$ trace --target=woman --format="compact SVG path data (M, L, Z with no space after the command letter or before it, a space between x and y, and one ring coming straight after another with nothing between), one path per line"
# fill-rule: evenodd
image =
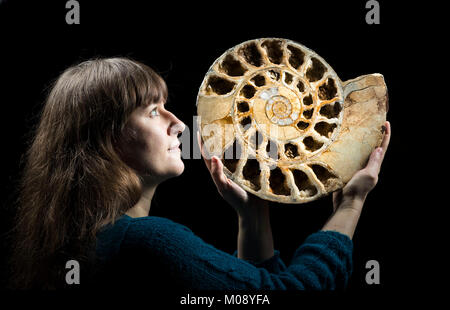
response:
M205 243L187 228L166 219L149 215L152 198L158 185L165 180L179 175L185 170L180 155L178 136L186 126L164 107L168 91L164 80L145 64L123 58L89 60L68 69L58 78L47 98L35 136L28 151L20 188L19 207L17 218L17 239L12 260L15 267L12 279L17 288L48 288L67 287L65 263L69 260L77 260L81 265L80 286L97 285L116 287L203 289L334 289L345 287L352 268L352 237L366 196L376 184L381 163L389 143L390 127L386 122L386 133L381 147L373 152L366 167L357 173L346 186L332 197L335 211L322 230L309 236L296 252L289 267L283 263L273 245L268 203L247 193L224 175L221 161L215 157L204 160L220 194L236 210L239 220L237 255L229 255Z

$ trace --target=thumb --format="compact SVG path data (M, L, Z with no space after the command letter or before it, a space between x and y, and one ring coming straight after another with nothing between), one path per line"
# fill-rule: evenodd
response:
M383 150L380 146L372 152L368 162L365 169L372 175L377 176L378 176L383 158Z

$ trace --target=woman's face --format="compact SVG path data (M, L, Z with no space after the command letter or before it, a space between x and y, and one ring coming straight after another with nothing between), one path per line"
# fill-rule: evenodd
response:
M155 104L151 104L146 107L138 107L131 115L126 126L120 145L123 156L123 160L141 176L157 184L169 178L180 175L184 169L184 165L181 159L181 151L179 147L180 143L177 135L184 131L185 125L173 114L165 109L164 102Z

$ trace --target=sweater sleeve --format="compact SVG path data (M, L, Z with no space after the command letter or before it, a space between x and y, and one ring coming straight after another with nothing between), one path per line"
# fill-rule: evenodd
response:
M279 257L277 253L267 261L259 263L251 263L219 250L205 242L195 235L186 227L170 220L158 217L138 218L130 225L124 240L124 247L140 247L142 252L154 257L159 257L160 261L165 262L171 278L183 286L198 290L261 289L313 289L317 290L338 289L345 287L352 269L352 242L348 237L339 233L330 231L314 233L305 240L304 244L297 249L290 265L286 267L283 263L279 264ZM278 267L273 268L274 261Z
M247 260L247 262L252 264L253 265L258 268L262 268L266 269L269 273L273 273L277 274L285 270L286 270L286 266L284 262L282 260L280 256L280 252L278 250L274 250L274 255L270 258L263 261L257 261L259 262L251 261ZM234 257L237 257L237 249L233 254Z

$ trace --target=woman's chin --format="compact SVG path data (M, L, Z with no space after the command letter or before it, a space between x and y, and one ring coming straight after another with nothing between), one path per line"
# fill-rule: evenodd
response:
M181 175L184 171L185 167L184 164L180 158L180 163L177 168L176 173L175 177L176 176L177 176Z
M180 159L176 161L174 161L169 173L167 174L168 178L176 177L182 174L185 168L183 161Z
M176 160L171 161L171 163L170 167L165 167L165 169L157 169L160 171L155 171L154 169L150 169L145 173L139 175L145 179L151 181L151 183L155 183L158 184L165 181L166 180L176 177L182 174L185 168L183 161L180 159Z

